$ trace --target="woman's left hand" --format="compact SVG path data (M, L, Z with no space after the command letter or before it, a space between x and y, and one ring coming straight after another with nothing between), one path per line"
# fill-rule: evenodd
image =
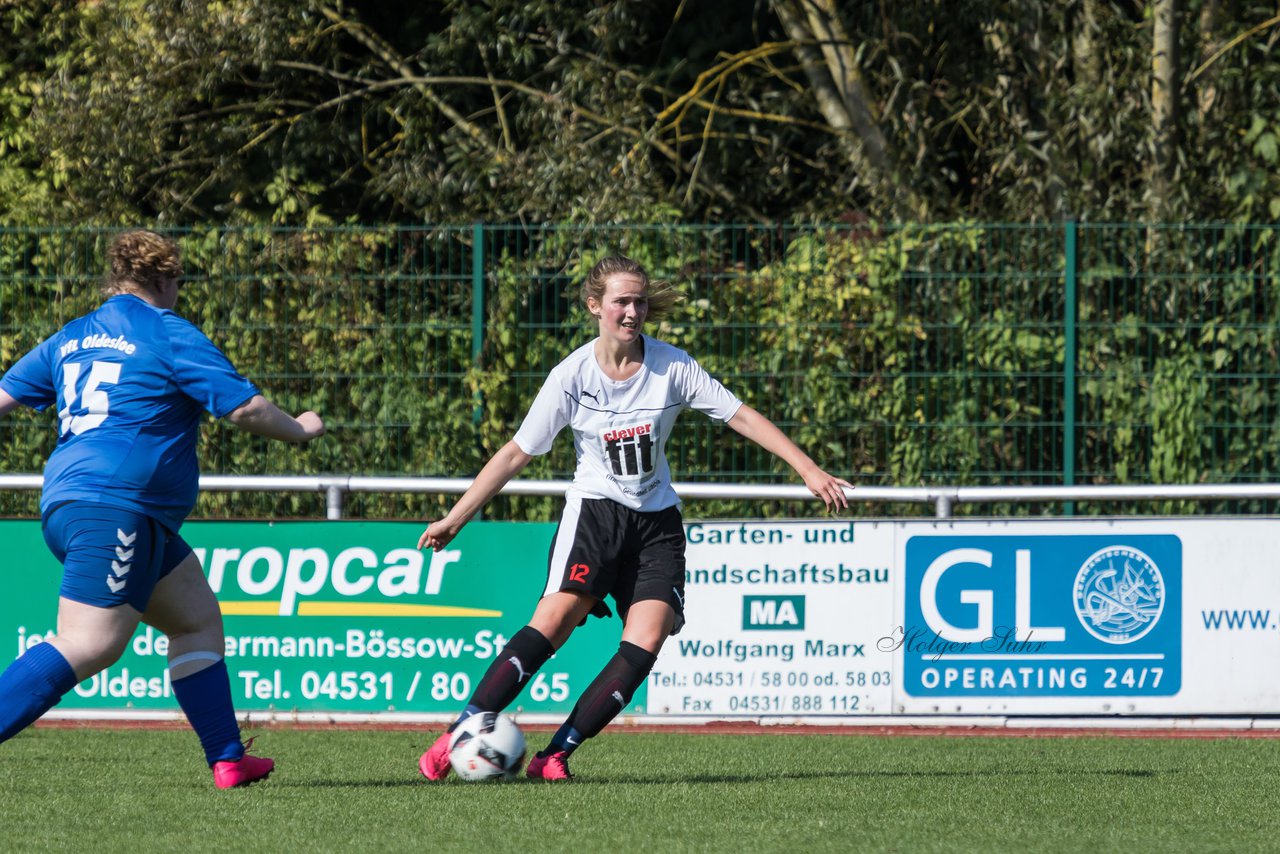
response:
M844 488L854 489L853 485L842 479L833 476L818 467L804 475L805 485L815 497L820 498L829 510L839 511L848 507L848 500L844 492Z

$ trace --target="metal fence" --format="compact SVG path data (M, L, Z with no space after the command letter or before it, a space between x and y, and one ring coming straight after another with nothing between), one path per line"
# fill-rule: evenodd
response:
M483 225L312 230L195 228L178 232L188 276L179 310L208 333L273 398L289 409L316 408L332 425L330 437L304 449L275 447L219 424L207 429L200 453L208 473L466 477L511 436L549 367L594 333L575 297L583 272L601 255L624 251L682 288L688 299L655 333L687 349L730 388L773 419L827 468L876 487L1270 483L1280 463L1280 419L1275 390L1280 374L1280 288L1276 230L1271 226L1064 224L610 226ZM0 366L5 367L60 324L93 306L108 230L80 229L0 230ZM688 483L793 484L784 465L698 415L689 414L668 446L674 477ZM201 499L198 516L324 516L324 498L306 494L213 493ZM56 435L50 418L21 414L0 422L0 451L8 472L37 472ZM431 516L448 502L444 495L350 494L344 514L355 517ZM1275 512L1273 498L1227 497L1201 505L1174 499L1145 506L1154 512ZM781 502L715 499L701 506L708 515L756 516L782 512ZM491 510L507 518L548 518L554 499L512 495ZM567 479L572 467L570 443L564 442L527 472L532 479ZM972 512L1053 513L1056 509L1012 502L973 508ZM0 494L0 513L32 513L30 494ZM1068 512L1114 512L1116 502L1083 494ZM814 512L791 502L785 512Z
M1184 503L1280 499L1280 483L1260 484L1010 486L964 487L941 485L921 487L864 486L843 490L851 503L874 503L894 508L890 515L901 515L899 507L912 505L931 508L936 519L950 519L960 508L981 508L995 504L1048 505L1060 508L1079 501L1129 506L1132 514L1141 514L1149 504L1173 501ZM323 495L324 517L332 521L347 518L345 507L352 496L405 494L459 496L473 484L470 478L373 477L354 475L280 476L201 475L200 490L210 493L307 493ZM782 501L812 504L817 501L804 486L695 483L672 484L683 501L729 500L744 501ZM571 481L538 481L515 479L504 485L500 495L561 497L571 485ZM0 490L37 492L43 484L40 474L0 475ZM698 507L688 514L693 520L706 518Z

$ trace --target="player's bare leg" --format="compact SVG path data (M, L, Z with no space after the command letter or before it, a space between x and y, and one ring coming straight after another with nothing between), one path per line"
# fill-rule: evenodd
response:
M128 604L107 608L90 605L61 597L59 601L56 636L48 641L59 651L75 671L78 680L82 681L115 663L123 653L140 620L140 613Z
M264 779L274 770L274 760L246 753L233 705L228 673L224 659L224 632L220 608L194 554L189 554L174 570L157 584L142 620L167 635L169 640L168 660L174 694L200 740L217 788L239 787Z
M77 684L118 660L133 633L139 618L138 612L128 605L106 608L89 605L62 597L59 603L56 636L29 649L0 673L0 742L7 740L27 727L55 705Z

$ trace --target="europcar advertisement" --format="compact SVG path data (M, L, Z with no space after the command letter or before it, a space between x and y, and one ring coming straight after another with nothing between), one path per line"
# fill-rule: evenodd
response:
M1280 526L1275 519L1167 519L686 522L686 626L665 644L654 669L623 714L653 717L831 719L871 715L1272 715L1280 713L1280 681L1268 676L1280 654ZM439 554L415 549L421 524L352 522L188 523L181 533L195 549L225 614L225 654L238 711L277 714L397 714L451 716L462 706L508 636L525 624L542 590L553 523L474 522ZM45 547L37 521L0 521L8 558L0 621L0 665L44 641L55 629L60 568ZM166 670L167 640L144 625L119 661L71 691L57 711L177 710ZM620 621L590 619L540 671L510 710L527 715L562 716L618 647Z
M525 624L545 584L546 554L554 525L476 522L468 526L447 549L437 553L416 550L421 524L342 522L258 523L191 522L181 532L196 552L224 613L226 658L238 711L290 711L457 713L507 637ZM14 655L54 631L60 568L43 545L38 522L3 522L0 534L23 554L22 571L9 573L19 584L0 606L0 622ZM74 689L58 708L176 709L165 665L167 648L165 636L141 626L121 661ZM528 712L564 712L617 647L618 621L593 619L543 668L517 702Z

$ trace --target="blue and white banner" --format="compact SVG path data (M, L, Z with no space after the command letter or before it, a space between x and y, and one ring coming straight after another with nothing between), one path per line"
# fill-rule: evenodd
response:
M1169 518L914 521L895 523L897 620L878 646L894 655L894 712L909 714L1100 715L1178 716L1280 714L1280 681L1273 676L1280 651L1280 522L1273 518L1200 518Z
M1113 697L1177 695L1182 683L1182 549L1176 534L1103 534L1063 535L916 535L906 539L904 573L904 622L885 643L902 651L904 693L921 697Z
M1172 716L1280 714L1280 564L1280 521L1270 518L1069 519L857 521L847 528L838 523L706 523L691 525L687 583L689 624L664 647L651 680L648 713L710 716L793 717L873 715L1103 715Z

